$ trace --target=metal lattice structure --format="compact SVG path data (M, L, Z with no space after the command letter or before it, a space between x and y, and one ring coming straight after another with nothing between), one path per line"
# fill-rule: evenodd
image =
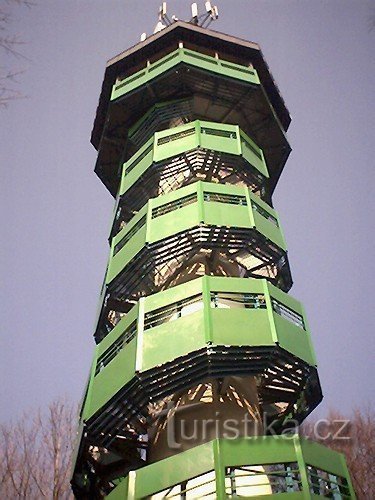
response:
M297 436L296 428L321 401L322 396L307 318L301 304L288 294L292 284L286 245L278 216L272 205L272 194L290 150L285 134L290 122L289 114L257 45L178 21L108 62L92 137L99 154L95 171L115 198L114 215L109 237L110 255L102 289L94 337L97 345L82 407L72 483L76 498L146 499L260 497L279 494L286 498L355 498L343 456ZM228 433L228 422L238 423L235 435Z

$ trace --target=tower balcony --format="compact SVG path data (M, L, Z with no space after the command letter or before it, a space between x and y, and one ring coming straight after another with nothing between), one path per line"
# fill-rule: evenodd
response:
M163 196L150 200L137 214L113 239L103 295L103 301L95 336L100 340L113 325L112 317L127 311L139 297L185 282L205 274L244 277L265 277L285 291L289 290L292 283L287 256L285 242L277 213L268 205L246 188L199 181Z
M150 198L165 194L198 180L204 180L217 183L237 185L245 185L264 199L269 200L268 180L269 174L262 150L237 126L197 120L187 124L155 133L123 166L118 196L118 211L117 225L130 219Z
M179 48L164 57L149 64L134 74L123 78L118 78L112 89L112 94L105 127L101 140L95 171L114 196L118 191L119 180L118 166L124 155L125 140L131 127L157 104L164 101L179 100L191 96L191 113L187 113L187 119L200 119L239 125L244 132L251 136L262 149L265 155L271 179L270 186L272 191L275 186L287 158L291 150L283 129L261 84L255 69L223 60L184 48ZM134 144L131 139L128 144L129 148L125 150L125 157L134 151ZM183 115L178 118L184 119L185 111L182 110Z
M207 276L141 299L133 308L97 346L83 413L88 435L92 441L108 447L117 439L116 435L128 435L146 427L153 412L152 405L163 401L170 396L208 379L222 379L228 376L239 377L245 386L255 383L261 411L267 414L268 420L277 422L278 427L288 426L289 418L301 420L318 404L322 397L316 371L316 363L305 314L300 303L265 280L213 277Z
M268 436L243 439L217 439L174 456L133 471L118 484L108 496L108 500L154 500L176 498L223 500L233 498L266 498L271 494L290 499L317 499L321 498L346 499L356 499L343 455L319 444L295 435L293 436Z
M160 59L151 63L143 69L130 76L123 78L119 77L112 90L111 101L116 100L135 91L139 88L151 82L182 63L197 68L231 79L238 80L250 85L259 85L260 82L256 71L252 68L222 60L191 50L184 48L179 48Z

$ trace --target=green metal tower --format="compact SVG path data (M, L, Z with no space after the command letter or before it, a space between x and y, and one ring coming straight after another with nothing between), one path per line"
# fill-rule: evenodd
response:
M203 28L193 14L192 22L169 21L162 10L161 19L167 26L108 62L91 140L99 154L94 170L116 200L109 240L110 254L102 290L95 333L96 351L82 407L72 483L76 498L145 499L175 498L216 499L277 495L286 498L355 498L343 456L292 432L319 403L322 397L310 334L303 306L288 294L292 284L286 246L278 216L272 205L272 194L291 150L285 134L291 119L258 45ZM216 15L209 5L207 19Z

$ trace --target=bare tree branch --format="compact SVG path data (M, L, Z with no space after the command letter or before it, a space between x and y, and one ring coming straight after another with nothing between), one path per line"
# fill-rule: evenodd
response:
M29 413L23 417L15 424L0 425L0 498L24 498L30 500L45 498L64 500L73 498L69 482L69 476L71 456L76 429L77 413L76 406L61 399L51 403L46 412L38 411Z
M10 26L13 18L11 12L12 7L17 6L23 6L30 7L34 4L28 0L3 0L0 6L0 56L1 60L7 59L9 61L14 58L19 59L27 59L18 49L25 43L18 34L9 33ZM24 97L16 87L18 83L16 77L23 71L15 70L9 68L10 62L5 66L0 66L0 107L6 107L10 101Z

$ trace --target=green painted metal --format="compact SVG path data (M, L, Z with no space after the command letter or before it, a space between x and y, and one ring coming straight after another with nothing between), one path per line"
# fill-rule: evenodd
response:
M107 284L111 283L124 268L141 250L148 243L153 243L203 223L215 226L237 227L247 229L254 229L281 249L286 250L286 245L277 213L268 205L246 188L242 187L213 184L199 181L195 183L149 201L138 213L112 240L111 251L106 279ZM152 219L153 210L182 199L194 193L196 194L195 202L179 208ZM246 206L214 201L204 201L203 193L213 193L221 195L234 195L246 198ZM126 244L117 252L117 245L125 238ZM254 207L254 203L264 210L262 215ZM276 224L267 219L267 214L275 220ZM144 225L137 226L141 220L145 221ZM132 234L131 239L127 238L127 234ZM137 229L134 235L133 228Z
M344 455L342 453L338 453L331 449L324 447L316 442L309 440L303 440L301 443L301 447L304 460L306 464L319 468L339 476L348 477L349 475ZM325 449L324 453L322 453L322 449ZM354 497L354 492L352 489L352 494Z
M238 126L196 120L196 121L171 129L167 129L160 132L156 132L128 161L123 164L121 181L118 195L122 197L143 173L155 162L160 162L182 153L199 147L243 157L249 164L249 168L253 167L267 179L269 176L263 152ZM205 132L206 129L229 135L227 137Z
M110 364L107 365L103 371L98 374L95 378L92 378L92 390L90 402L90 406L85 406L85 409L83 417L84 419L88 418L117 392L122 387L133 378L135 374L136 356L136 340L132 340L127 346L127 348L120 351ZM121 377L118 377L119 369L121 372Z
M238 80L254 85L260 85L257 73L254 69L243 66L218 59L188 49L180 48L155 62L150 64L143 69L132 75L122 80L116 82L112 90L111 100L115 100L129 93L139 87L146 84L151 80L156 78L181 63L197 67L200 69L221 75L226 78L230 78Z
M308 499L320 497L311 493L307 478L306 469L307 465L312 465L325 471L346 479L351 493L351 498L355 498L349 475L343 459L343 455L326 448L319 444L311 442L296 435L285 435L283 436L269 436L232 439L217 439L155 463L146 466L132 473L134 487L131 493L128 480L123 482L107 497L111 500L141 500L175 485L214 470L216 478L216 498L221 499L228 498L225 492L225 467L242 466L263 466L282 463L293 463L297 462L302 481L301 491L277 494L278 497L288 499ZM250 498L267 498L269 495L257 495ZM313 454L318 458L311 464Z
M306 325L305 313L301 304L291 296L281 291L264 279L250 279L205 276L143 298L133 308L97 346L94 365L89 386L90 395L84 407L84 419L89 418L95 413L116 393L139 372L145 371L205 346L210 342L214 345L230 345L271 346L276 344L311 365L316 365L316 358L311 344L310 333L307 326L303 329L276 313L272 307L272 299L276 299L291 310L300 315ZM209 295L214 292L261 294L265 296L267 307L258 309L232 308L213 308ZM144 330L144 316L197 295L201 304L198 310L188 311L181 317L173 317L158 325ZM95 375L95 368L100 358L117 340L134 321L138 322L136 336L122 349L113 358L101 371Z

